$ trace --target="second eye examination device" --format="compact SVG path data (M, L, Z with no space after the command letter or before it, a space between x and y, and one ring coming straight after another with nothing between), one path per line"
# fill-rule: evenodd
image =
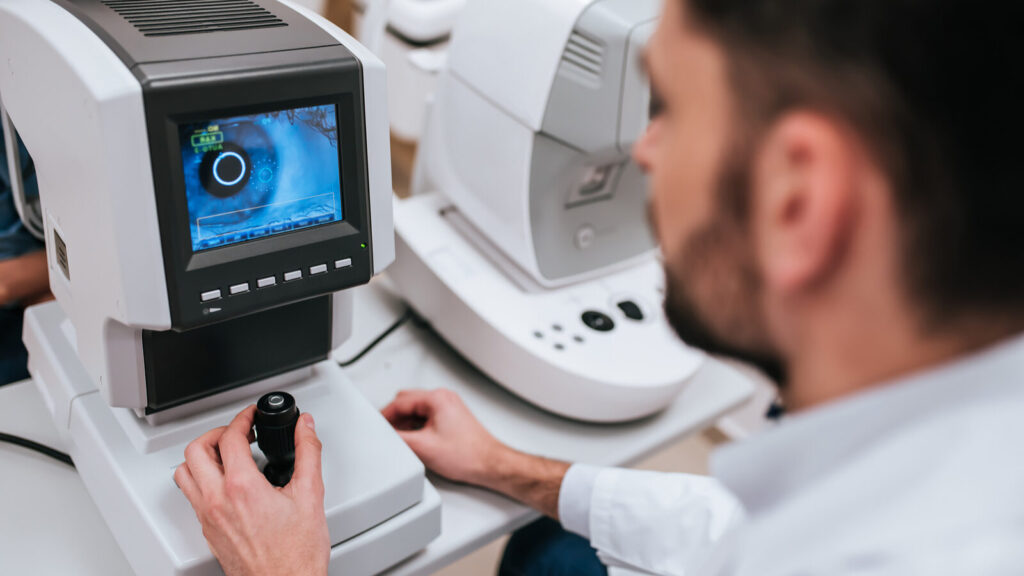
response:
M631 148L649 124L650 92L640 64L642 52L655 27L660 0L473 0L465 4L452 32L445 70L440 74L421 141L412 198L396 203L397 261L388 273L405 299L457 350L494 380L526 400L555 413L575 419L600 422L626 421L656 413L674 400L702 362L703 354L680 343L662 313L664 274L647 220L646 178L631 158Z

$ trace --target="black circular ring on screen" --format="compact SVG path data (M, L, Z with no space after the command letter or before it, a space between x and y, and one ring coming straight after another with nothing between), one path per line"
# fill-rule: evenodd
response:
M248 184L252 170L251 162L249 156L243 148L230 142L223 144L222 150L212 150L205 153L200 164L200 182L206 191L215 196L221 198L231 197L240 191Z

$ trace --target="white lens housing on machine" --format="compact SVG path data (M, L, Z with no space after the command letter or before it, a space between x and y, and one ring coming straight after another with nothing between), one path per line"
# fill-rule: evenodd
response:
M659 0L475 0L464 5L447 50L447 69L440 74L420 146L412 198L396 203L397 259L389 274L405 297L449 343L495 381L542 408L573 419L603 422L627 421L656 413L677 397L704 357L678 340L663 315L664 277L647 219L646 177L631 158L631 147L649 125L650 91L639 58L660 14Z

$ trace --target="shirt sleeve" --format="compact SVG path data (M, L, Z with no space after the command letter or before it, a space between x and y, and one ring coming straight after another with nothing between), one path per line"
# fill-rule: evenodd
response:
M711 477L575 465L567 471L559 496L559 513L564 529L588 538L606 566L628 569L632 573L672 576L703 576L717 574L726 566L734 551L740 528L745 520L745 514L738 500L718 481Z
M603 469L599 467L582 464L575 464L570 467L562 481L559 496L558 509L560 521L564 529L590 540L590 513L593 490L597 478Z

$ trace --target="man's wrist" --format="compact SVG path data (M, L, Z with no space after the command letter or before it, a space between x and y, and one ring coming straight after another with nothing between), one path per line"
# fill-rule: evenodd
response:
M570 464L537 456L526 454L502 445L492 455L490 464L482 475L478 484L493 491L503 494L526 504L544 514L553 518L558 519L558 504L561 485Z
M479 467L469 482L491 490L501 492L502 485L508 477L516 474L518 452L497 441L494 446L481 461Z

